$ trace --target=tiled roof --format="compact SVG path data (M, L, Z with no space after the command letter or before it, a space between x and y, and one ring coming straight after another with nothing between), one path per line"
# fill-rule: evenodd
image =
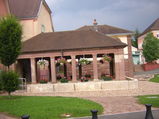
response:
M91 25L93 26L84 26L76 30L92 30L97 31L104 34L121 34L128 33L132 33L132 31L127 30L119 28L113 26L105 25L95 25L97 26Z
M146 29L140 36L144 34L153 30L159 30L159 18L157 19L147 28Z
M44 0L8 0L9 10L10 8L10 13L14 15L20 19L28 19L37 17L42 1L47 8L48 8L49 12L51 12L51 11Z
M72 31L58 32L42 33L28 40L23 43L22 52L23 53L29 53L44 52L55 51L59 51L64 50L62 51L69 50L78 50L82 49L101 48L114 48L119 47L121 48L127 46L127 45L123 43L119 40L109 37L97 32L88 30L90 31Z

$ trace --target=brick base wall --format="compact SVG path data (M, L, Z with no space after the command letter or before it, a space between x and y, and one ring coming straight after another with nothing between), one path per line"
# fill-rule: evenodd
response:
M132 77L132 76L134 69L131 69L130 64L128 60L128 59L123 60L125 61L125 70L126 76L131 77ZM133 67L132 66L132 68L133 68Z

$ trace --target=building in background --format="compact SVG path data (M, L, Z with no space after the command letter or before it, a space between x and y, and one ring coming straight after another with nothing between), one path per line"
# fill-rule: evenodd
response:
M147 33L152 32L155 37L159 39L159 18L155 20L149 27L145 29L143 33L138 37L138 48L140 52L141 56L141 61L140 62L144 64L145 63L145 59L142 53L143 48L142 47L143 42L145 37L146 37Z
M14 15L15 16L19 19L21 24L23 28L23 37L22 41L25 41L32 37L37 35L41 33L42 32L53 32L54 30L51 15L51 11L46 2L44 1L46 0L0 0L0 16Z
M126 75L129 76L133 76L133 68L132 53L132 46L131 41L133 33L132 31L127 30L120 28L108 25L98 25L97 20L96 22L96 18L95 20L94 18L93 25L87 26L87 25L82 27L76 30L92 30L103 34L110 37L115 38L113 39L118 40L128 45L124 48L124 57L125 65Z

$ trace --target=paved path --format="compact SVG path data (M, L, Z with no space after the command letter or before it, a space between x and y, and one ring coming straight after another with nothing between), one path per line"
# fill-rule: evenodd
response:
M19 118L15 118L3 113L0 113L0 119L17 119Z
M154 69L156 70L146 71L138 72L134 72L134 75L138 75L151 74L159 74L159 69Z
M124 113L128 112L143 111L145 110L145 106L143 105L141 105L137 103L137 99L134 97L130 97L132 96L128 97L123 96L121 97L86 97L86 99L89 99L96 102L100 103L104 108L104 113L102 114L111 114Z

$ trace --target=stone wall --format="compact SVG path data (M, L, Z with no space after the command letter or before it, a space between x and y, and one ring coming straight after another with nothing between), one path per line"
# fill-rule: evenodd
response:
M114 81L104 81L90 82L86 82L70 83L65 83L49 84L33 84L27 85L27 92L30 93L43 93L60 92L73 92L90 91L99 91L116 90L131 90L138 89L138 80L133 79L133 80Z

